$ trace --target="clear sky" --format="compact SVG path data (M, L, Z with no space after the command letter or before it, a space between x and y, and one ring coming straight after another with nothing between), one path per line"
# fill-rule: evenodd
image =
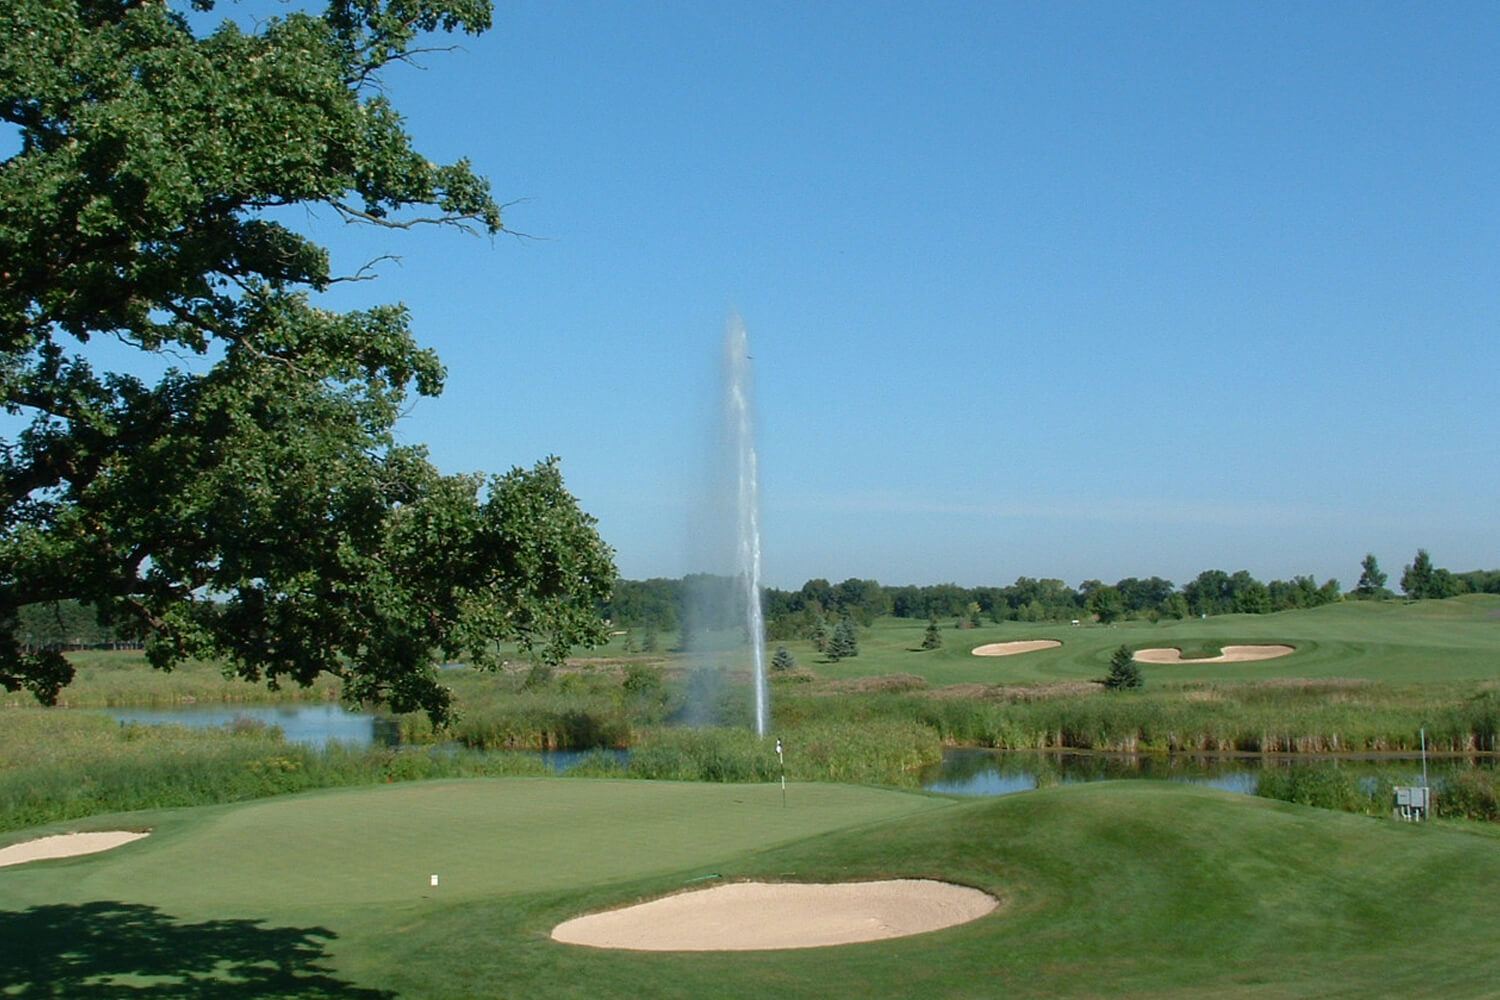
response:
M747 325L755 366L766 582L793 589L809 578L1004 585L1022 575L1081 580L1161 575L1183 584L1203 569L1248 570L1264 580L1308 573L1352 587L1368 550L1395 579L1419 546L1453 571L1500 567L1500 443L1495 406L1500 350L1500 4L1252 3L528 2L500 4L492 32L385 76L386 88L429 158L471 158L526 239L360 233L321 215L307 225L349 267L381 252L403 255L377 282L347 286L340 304L403 300L450 370L445 396L418 404L401 428L447 471L500 471L557 453L570 488L595 517L627 578L692 572L693 502L707 476L724 328L735 311Z

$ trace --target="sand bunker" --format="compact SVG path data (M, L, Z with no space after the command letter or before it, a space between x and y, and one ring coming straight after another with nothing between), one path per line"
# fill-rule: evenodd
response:
M0 849L0 867L19 864L37 860L62 858L101 852L115 848L147 836L145 832L121 831L64 834L46 837L24 842Z
M670 896L635 906L578 917L558 925L551 934L555 941L596 947L644 951L742 951L819 947L907 936L966 923L993 911L999 904L993 896L979 890L931 880L901 879L837 884L735 883Z
M1163 648L1143 649L1135 652L1134 657L1138 662L1161 664L1198 664L1246 662L1277 658L1290 655L1296 648L1288 645L1228 645L1223 647L1220 656L1212 657L1183 659L1180 648Z
M1003 656L1020 654L1058 647L1062 645L1061 641L1049 639L1040 639L995 643L979 646L972 650L973 655L982 656Z

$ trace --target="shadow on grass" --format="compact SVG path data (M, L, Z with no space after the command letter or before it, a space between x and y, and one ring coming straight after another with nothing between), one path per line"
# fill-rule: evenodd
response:
M22 912L0 912L0 942L4 942L5 961L0 963L0 997L62 997L98 1000L127 997L149 1000L249 1000L253 998L294 997L312 1000L391 1000L395 993L358 987L333 977L319 962L327 957L325 944L337 936L325 928L264 927L259 921L240 919L182 923L150 906L115 902L94 902L85 904L36 906Z

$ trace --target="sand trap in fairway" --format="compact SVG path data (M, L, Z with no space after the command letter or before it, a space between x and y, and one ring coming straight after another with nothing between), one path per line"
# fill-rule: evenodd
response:
M555 941L596 947L644 951L737 951L808 948L894 938L931 931L971 921L996 909L999 900L979 890L931 880L902 879L838 884L736 883L682 893L638 905L579 917L560 924L551 933Z
M24 863L37 860L63 858L106 851L145 837L147 833L127 831L108 831L102 832L65 834L46 837L24 842L0 849L0 867Z
M1214 657L1183 659L1180 648L1163 648L1143 649L1135 652L1134 657L1139 662L1162 664L1198 664L1244 662L1271 659L1290 655L1296 648L1288 645L1229 645L1222 647L1221 655Z
M1059 640L1041 639L994 643L979 646L972 650L973 655L982 656L1008 656L1059 647L1063 644Z

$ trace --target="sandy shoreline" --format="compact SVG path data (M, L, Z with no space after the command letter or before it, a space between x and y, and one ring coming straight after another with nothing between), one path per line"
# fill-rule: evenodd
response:
M972 650L972 654L978 656L1001 656L1014 655L1060 647L1061 641L1049 639L1040 639L993 643L979 646Z
M1214 657L1184 659L1179 648L1156 648L1137 650L1133 656L1140 662L1158 664L1199 664L1249 662L1283 657L1295 652L1295 647L1279 644L1258 645L1229 645L1222 647L1221 655Z
M550 936L558 942L604 948L647 951L733 951L808 948L902 937L966 923L993 911L1000 902L981 890L931 880L899 879L838 884L734 883L677 894L630 907L582 916L557 925Z
M40 838L5 847L0 849L0 867L19 864L37 860L62 858L96 853L112 849L145 837L148 833L131 831L107 831L103 832L64 834Z

